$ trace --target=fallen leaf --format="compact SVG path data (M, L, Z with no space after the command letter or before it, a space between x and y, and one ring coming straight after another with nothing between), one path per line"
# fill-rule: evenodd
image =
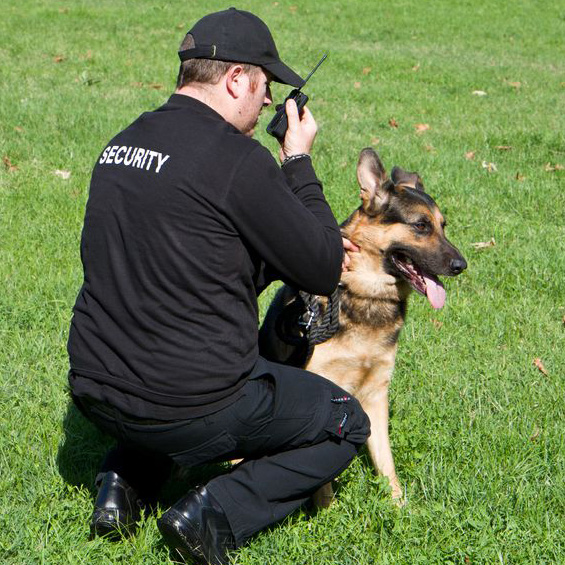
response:
M56 64L57 63L63 62L65 59L66 58L62 55L58 55L53 58L53 60Z
M419 123L414 125L415 128L418 133L421 133L430 129L430 125L428 124L423 123Z
M93 51L91 50L87 50L87 52L79 57L82 60L91 60L93 56Z
M539 358L535 358L533 361L533 365L543 374L546 376L550 376L549 375L543 364L542 360Z
M143 82L132 82L131 85L132 86L136 88L141 88L145 85L144 84Z
M525 180L526 178L526 177L518 172L517 171L515 178L517 180L521 182Z
M497 172L497 168L495 164L491 162L482 161L482 167L488 171L489 172Z
M71 174L71 172L70 171L60 170L55 170L54 173L57 176L63 179L63 180L67 180L70 178Z
M529 439L531 440L529 441L536 441L539 436L541 432L540 428L535 423L534 428L532 434Z
M291 5L289 9L292 13L296 13L298 9L298 6L294 5L292 7Z
M432 324L436 327L434 328L439 329L443 326L443 322L440 321L436 319L432 319Z
M436 150L434 146L430 145L425 145L424 148L426 151L431 152L435 152Z
M69 12L69 8L59 8L59 13L64 14L62 13L67 13Z
M500 146L495 146L495 149L502 151L508 151L512 149L512 146L504 145L498 145Z
M80 75L79 79L82 84L87 86L91 86L100 82L100 79L98 79L91 77L88 71L89 70L84 70Z
M177 24L176 28L180 30L184 29L185 28L185 24L184 23L181 23Z
M416 71L415 72L419 70L420 68L420 64L416 64L416 65L412 67L412 71Z
M398 128L399 125L397 121L393 118L392 117L389 121L389 125L394 128Z
M551 165L551 163L546 163L545 167L544 165L544 170L547 172L554 172L560 170L565 170L565 166L559 164Z
M275 2L274 1L273 6L275 6L275 7L279 5L279 2Z
M23 133L25 131L23 127L19 126L15 126L14 128L14 132L15 131L19 133Z
M375 137L372 137L371 139L371 143L374 145L376 145L380 143L380 139Z
M152 83L148 85L149 88L157 90L160 90L164 88L164 85L159 83Z
M475 157L476 152L474 151L469 151L465 153L465 158L468 160L473 160Z
M471 246L475 248L476 249L482 249L495 246L495 240L496 239L492 238L488 241L484 242L479 242L471 243Z
M469 557L467 556L465 556L464 561L465 565L470 565L471 561Z
M472 92L473 95L480 96L486 96L487 94L487 92L480 90L476 90Z
M565 325L565 316L563 316L562 320L562 324Z
M507 84L512 87L513 87L517 89L521 87L521 82L508 82Z
M356 81L355 83L354 81L354 88L359 89L361 88L361 82Z
M362 71L363 76L364 75L368 75L371 71L372 70L371 67L364 67Z
M19 168L19 167L13 164L7 155L2 158L2 160L8 172L13 172L20 169Z

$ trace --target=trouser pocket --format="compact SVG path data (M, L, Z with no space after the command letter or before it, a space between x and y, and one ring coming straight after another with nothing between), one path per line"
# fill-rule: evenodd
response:
M327 421L324 429L332 436L337 438L344 439L352 443L360 444L364 444L370 433L370 421L357 399L345 393L339 389L339 391L334 391L326 401L329 405L328 410L329 412Z
M229 454L234 452L236 445L236 441L226 430L206 441L201 444L182 451L174 452L170 454L171 458L178 464L182 466L193 466L204 463L224 460Z
M273 432L277 445L284 445L287 449L325 441L329 437L346 440L353 443L364 444L370 432L370 422L358 401L332 382L318 375L304 370L272 363L261 359L257 366L264 374L269 374L273 379L275 390Z

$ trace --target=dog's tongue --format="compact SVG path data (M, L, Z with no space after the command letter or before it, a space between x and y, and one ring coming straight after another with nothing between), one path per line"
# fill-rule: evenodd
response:
M434 309L440 309L444 306L446 297L446 293L444 288L441 282L435 277L431 278L427 275L423 275L426 285L426 295L430 303Z

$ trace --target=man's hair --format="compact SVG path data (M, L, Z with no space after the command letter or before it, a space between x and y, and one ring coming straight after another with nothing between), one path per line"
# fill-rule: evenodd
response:
M181 62L177 79L177 89L192 83L211 84L217 84L231 66L238 63L209 59L195 58ZM261 68L260 66L244 63L241 64L245 73L249 74L252 80L252 87ZM189 32L180 45L179 51L193 48L196 45L193 37Z

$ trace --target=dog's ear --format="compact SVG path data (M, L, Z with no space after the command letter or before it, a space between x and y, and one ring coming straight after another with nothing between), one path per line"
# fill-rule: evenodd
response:
M366 213L370 215L375 215L388 200L389 192L383 188L386 178L386 172L382 163L376 152L371 148L366 148L361 151L357 167L357 177L360 188L360 196L363 203L363 208Z
M424 191L425 190L421 179L417 173L413 172L408 172L399 167L395 166L391 172L391 179L395 185L403 185L412 188Z

